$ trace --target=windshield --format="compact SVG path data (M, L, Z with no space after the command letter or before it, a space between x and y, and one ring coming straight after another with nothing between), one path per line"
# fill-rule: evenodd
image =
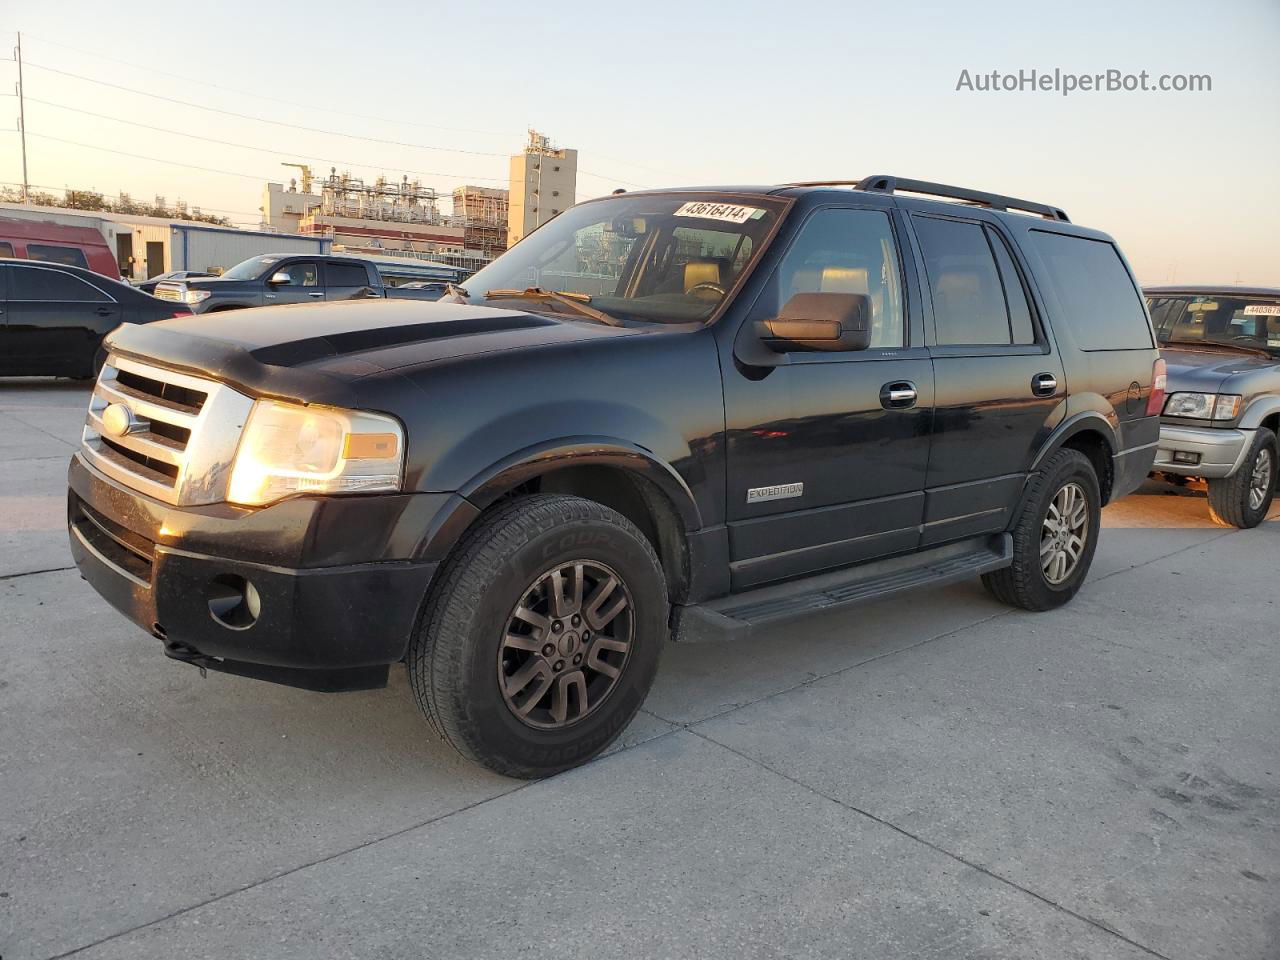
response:
M280 256L263 256L249 258L226 271L220 276L224 279L243 280L257 279L270 265L277 263L284 258Z
M1218 296L1169 295L1148 297L1148 303L1159 341L1189 341L1265 350L1280 356L1280 301L1227 295Z
M707 320L753 263L784 206L774 198L688 193L677 195L621 195L572 207L529 235L501 257L463 283L470 303L501 305L509 298L524 308L573 314L563 303L547 296L512 297L511 293L537 287L544 291L587 295L591 307L620 319L663 322L699 322ZM486 292L506 291L505 296L486 299Z

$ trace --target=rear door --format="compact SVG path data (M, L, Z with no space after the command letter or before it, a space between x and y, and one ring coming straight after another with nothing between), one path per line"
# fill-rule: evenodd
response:
M1062 362L1035 310L1025 275L997 220L914 212L910 220L922 254L933 321L930 352L934 364L936 403L927 479L922 546L1006 529L1036 451L1062 417L1066 386Z
M325 290L321 276L321 267L317 261L291 261L283 266L276 266L267 276L266 288L264 292L264 305L270 305L318 301L325 299ZM283 282L271 282L273 278L283 275Z
M370 271L373 268L362 263L346 263L329 261L324 264L324 272L326 299L331 301L342 300L359 299L377 295L371 282Z
M32 374L82 376L91 372L95 353L103 336L123 320L121 305L103 289L69 272L52 267L23 264L10 266L7 337L8 347L16 364Z

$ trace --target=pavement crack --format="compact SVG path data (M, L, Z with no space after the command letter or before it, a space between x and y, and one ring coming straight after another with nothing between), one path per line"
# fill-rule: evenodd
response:
M0 581L12 580L30 576L56 572L62 572L76 569L74 565L69 565L52 568L47 568L17 573L0 575Z
M697 730L686 728L689 733L817 796L894 831L903 836L986 876L1130 945L1159 960L1172 960L1168 956L1120 932L1108 924L1080 913L1007 877L947 849L886 819L823 791L762 761Z
M167 914L51 956L46 960L61 960L163 923L299 872L343 857L443 821L519 792L542 781L528 781L496 794L399 829L387 834L294 866L173 911Z

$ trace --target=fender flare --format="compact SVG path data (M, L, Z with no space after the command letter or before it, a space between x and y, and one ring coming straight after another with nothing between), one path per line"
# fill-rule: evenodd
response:
M1087 410L1072 415L1059 424L1044 442L1029 468L1029 473L1034 473L1046 458L1061 448L1071 438L1088 430L1100 432L1108 444L1112 458L1119 450L1115 428L1109 420L1099 412L1092 410Z
M673 467L642 446L612 437L587 435L568 437L541 442L514 452L476 474L456 491L481 511L521 483L559 469L580 466L606 466L627 471L652 482L668 499L680 518L686 531L702 529L702 517L689 486Z
M676 471L646 448L610 437L580 436L547 441L524 448L494 463L477 473L450 496L446 505L433 519L419 541L415 556L428 561L442 561L482 511L522 483L560 469L585 465L613 467L649 481L664 495L679 518L686 534L702 529L701 515L689 487Z

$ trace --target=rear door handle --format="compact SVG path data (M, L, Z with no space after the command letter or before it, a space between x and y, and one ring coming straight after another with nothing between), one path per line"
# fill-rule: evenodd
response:
M914 406L918 398L918 394L914 384L908 381L885 383L880 392L880 404L887 409L906 409Z
M308 295L313 298L320 298L324 297L324 292L312 292Z
M1040 373L1032 378L1031 388L1034 395L1041 397L1047 397L1052 396L1056 393L1058 386L1058 380L1052 373Z

